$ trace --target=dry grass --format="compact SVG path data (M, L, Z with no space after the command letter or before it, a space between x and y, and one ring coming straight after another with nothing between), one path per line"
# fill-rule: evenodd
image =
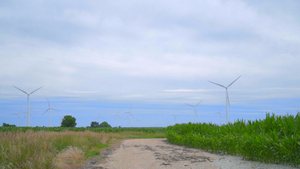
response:
M24 132L0 132L0 168L16 168L21 169L44 168L78 168L86 161L90 158L91 152L99 151L108 144L112 143L117 139L144 137L151 137L151 134L140 132L107 133L103 133L87 131L81 132L68 131L60 132L53 132L41 131L35 132L31 130ZM162 133L157 135L163 135Z
M69 146L69 147L64 150L60 153L54 158L54 164L57 168L68 169L78 168L83 165L84 159L85 159L83 150L80 149L76 147Z

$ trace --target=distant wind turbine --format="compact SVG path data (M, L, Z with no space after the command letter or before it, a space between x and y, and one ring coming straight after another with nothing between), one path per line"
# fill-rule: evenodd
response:
M133 118L132 114L131 113L131 106L129 110L129 111L124 113L124 114L128 114L129 126L130 127L131 127L131 123L130 116Z
M194 108L194 123L196 123L197 113L197 107L203 100L200 101L200 102L195 105L187 104L185 104Z
M47 112L49 111L49 127L51 127L51 110L58 111L58 110L51 107L50 104L48 97L47 100L48 104L48 108L43 114L43 115Z
M40 88L38 88L30 93L28 93L21 89L15 86L12 87L14 87L27 95L27 115L28 113L27 118L28 118L27 121L27 125L29 128L30 124L30 99L29 99L31 94L32 94L38 90L43 87L42 85Z
M22 113L26 114L25 115L24 119L28 118L27 115L28 117L28 112L20 112ZM32 108L34 107L30 107L30 111L31 112L32 112ZM32 114L30 113L30 118L31 116L32 118Z
M226 89L226 97L225 95L226 99L226 122L228 125L228 105L230 108L230 104L228 92L228 88L242 76L240 76L232 82L227 86L222 85L211 81L207 81L209 82L224 88Z
M17 112L19 113L13 113L13 115L16 115L18 119L18 127L20 127L20 120L19 116L21 112Z

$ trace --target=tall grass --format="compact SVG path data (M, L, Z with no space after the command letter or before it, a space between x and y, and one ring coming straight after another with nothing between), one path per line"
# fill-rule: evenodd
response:
M45 168L78 168L92 155L97 155L100 149L104 147L118 139L128 138L137 136L142 137L147 137L152 136L147 133L137 132L107 133L103 132L81 131L77 132L73 131L56 132L40 131L27 130L26 132L0 132L0 168L16 168L20 169ZM153 136L165 135L161 133Z
M40 131L53 131L57 132L66 131L89 131L100 132L113 133L130 132L134 132L153 133L163 133L167 130L166 129L165 127L134 127L128 128L124 127L120 128L104 128L78 127L0 127L0 132L7 132L5 131L17 132L21 131L22 132L26 132L27 130Z
M278 116L267 114L265 120L247 121L239 120L234 123L230 123L227 125L219 126L212 124L178 124L174 126L169 126L167 129L166 136L169 142L203 149L213 152L217 152L235 155L240 155L246 159L260 161L268 163L277 163L296 166L300 166L300 112L295 116L290 115L282 116Z

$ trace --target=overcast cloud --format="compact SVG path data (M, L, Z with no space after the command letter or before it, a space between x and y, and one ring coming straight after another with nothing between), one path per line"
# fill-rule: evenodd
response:
M207 82L209 80L225 85L229 84L240 75L242 76L229 90L232 103L244 105L252 101L271 99L287 99L300 97L300 79L298 66L300 65L300 14L299 10L300 2L292 0L283 1L221 0L198 1L194 0L182 1L159 0L145 1L132 0L126 1L98 1L94 0L84 1L75 0L71 1L46 0L34 1L29 0L25 1L1 0L0 5L0 99L15 98L24 98L23 94L11 86L15 85L27 91L31 91L43 85L45 87L34 95L38 97L77 97L83 100L100 100L150 104L181 104L185 102L192 102L197 103L200 99L204 99L206 105L224 105L224 89Z

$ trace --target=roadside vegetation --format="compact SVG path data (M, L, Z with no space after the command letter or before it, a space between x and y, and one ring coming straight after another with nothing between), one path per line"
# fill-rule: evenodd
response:
M104 128L70 128L52 127L48 128L44 127L0 127L0 168L17 168L21 169L44 168L79 168L92 157L96 155L99 155L102 150L107 148L118 140L130 138L161 138L165 137L164 130L163 128L108 128L107 130Z
M113 133L132 132L154 133L165 133L166 129L165 127L129 127L131 128L124 127L120 128L114 127L115 128L105 127L101 127L97 128L91 127L0 127L0 132L25 132L29 130L36 131L51 131L55 132L70 131L87 131L100 132Z
M167 129L166 136L170 143L203 149L212 152L236 155L240 155L245 159L259 161L267 163L272 163L288 165L299 167L300 163L300 112L295 116L290 115L282 116L278 116L267 114L265 120L247 121L239 120L234 123L230 123L226 125L219 126L214 124L207 124L203 123L195 124L190 123L186 124L177 124L173 126L169 126Z

